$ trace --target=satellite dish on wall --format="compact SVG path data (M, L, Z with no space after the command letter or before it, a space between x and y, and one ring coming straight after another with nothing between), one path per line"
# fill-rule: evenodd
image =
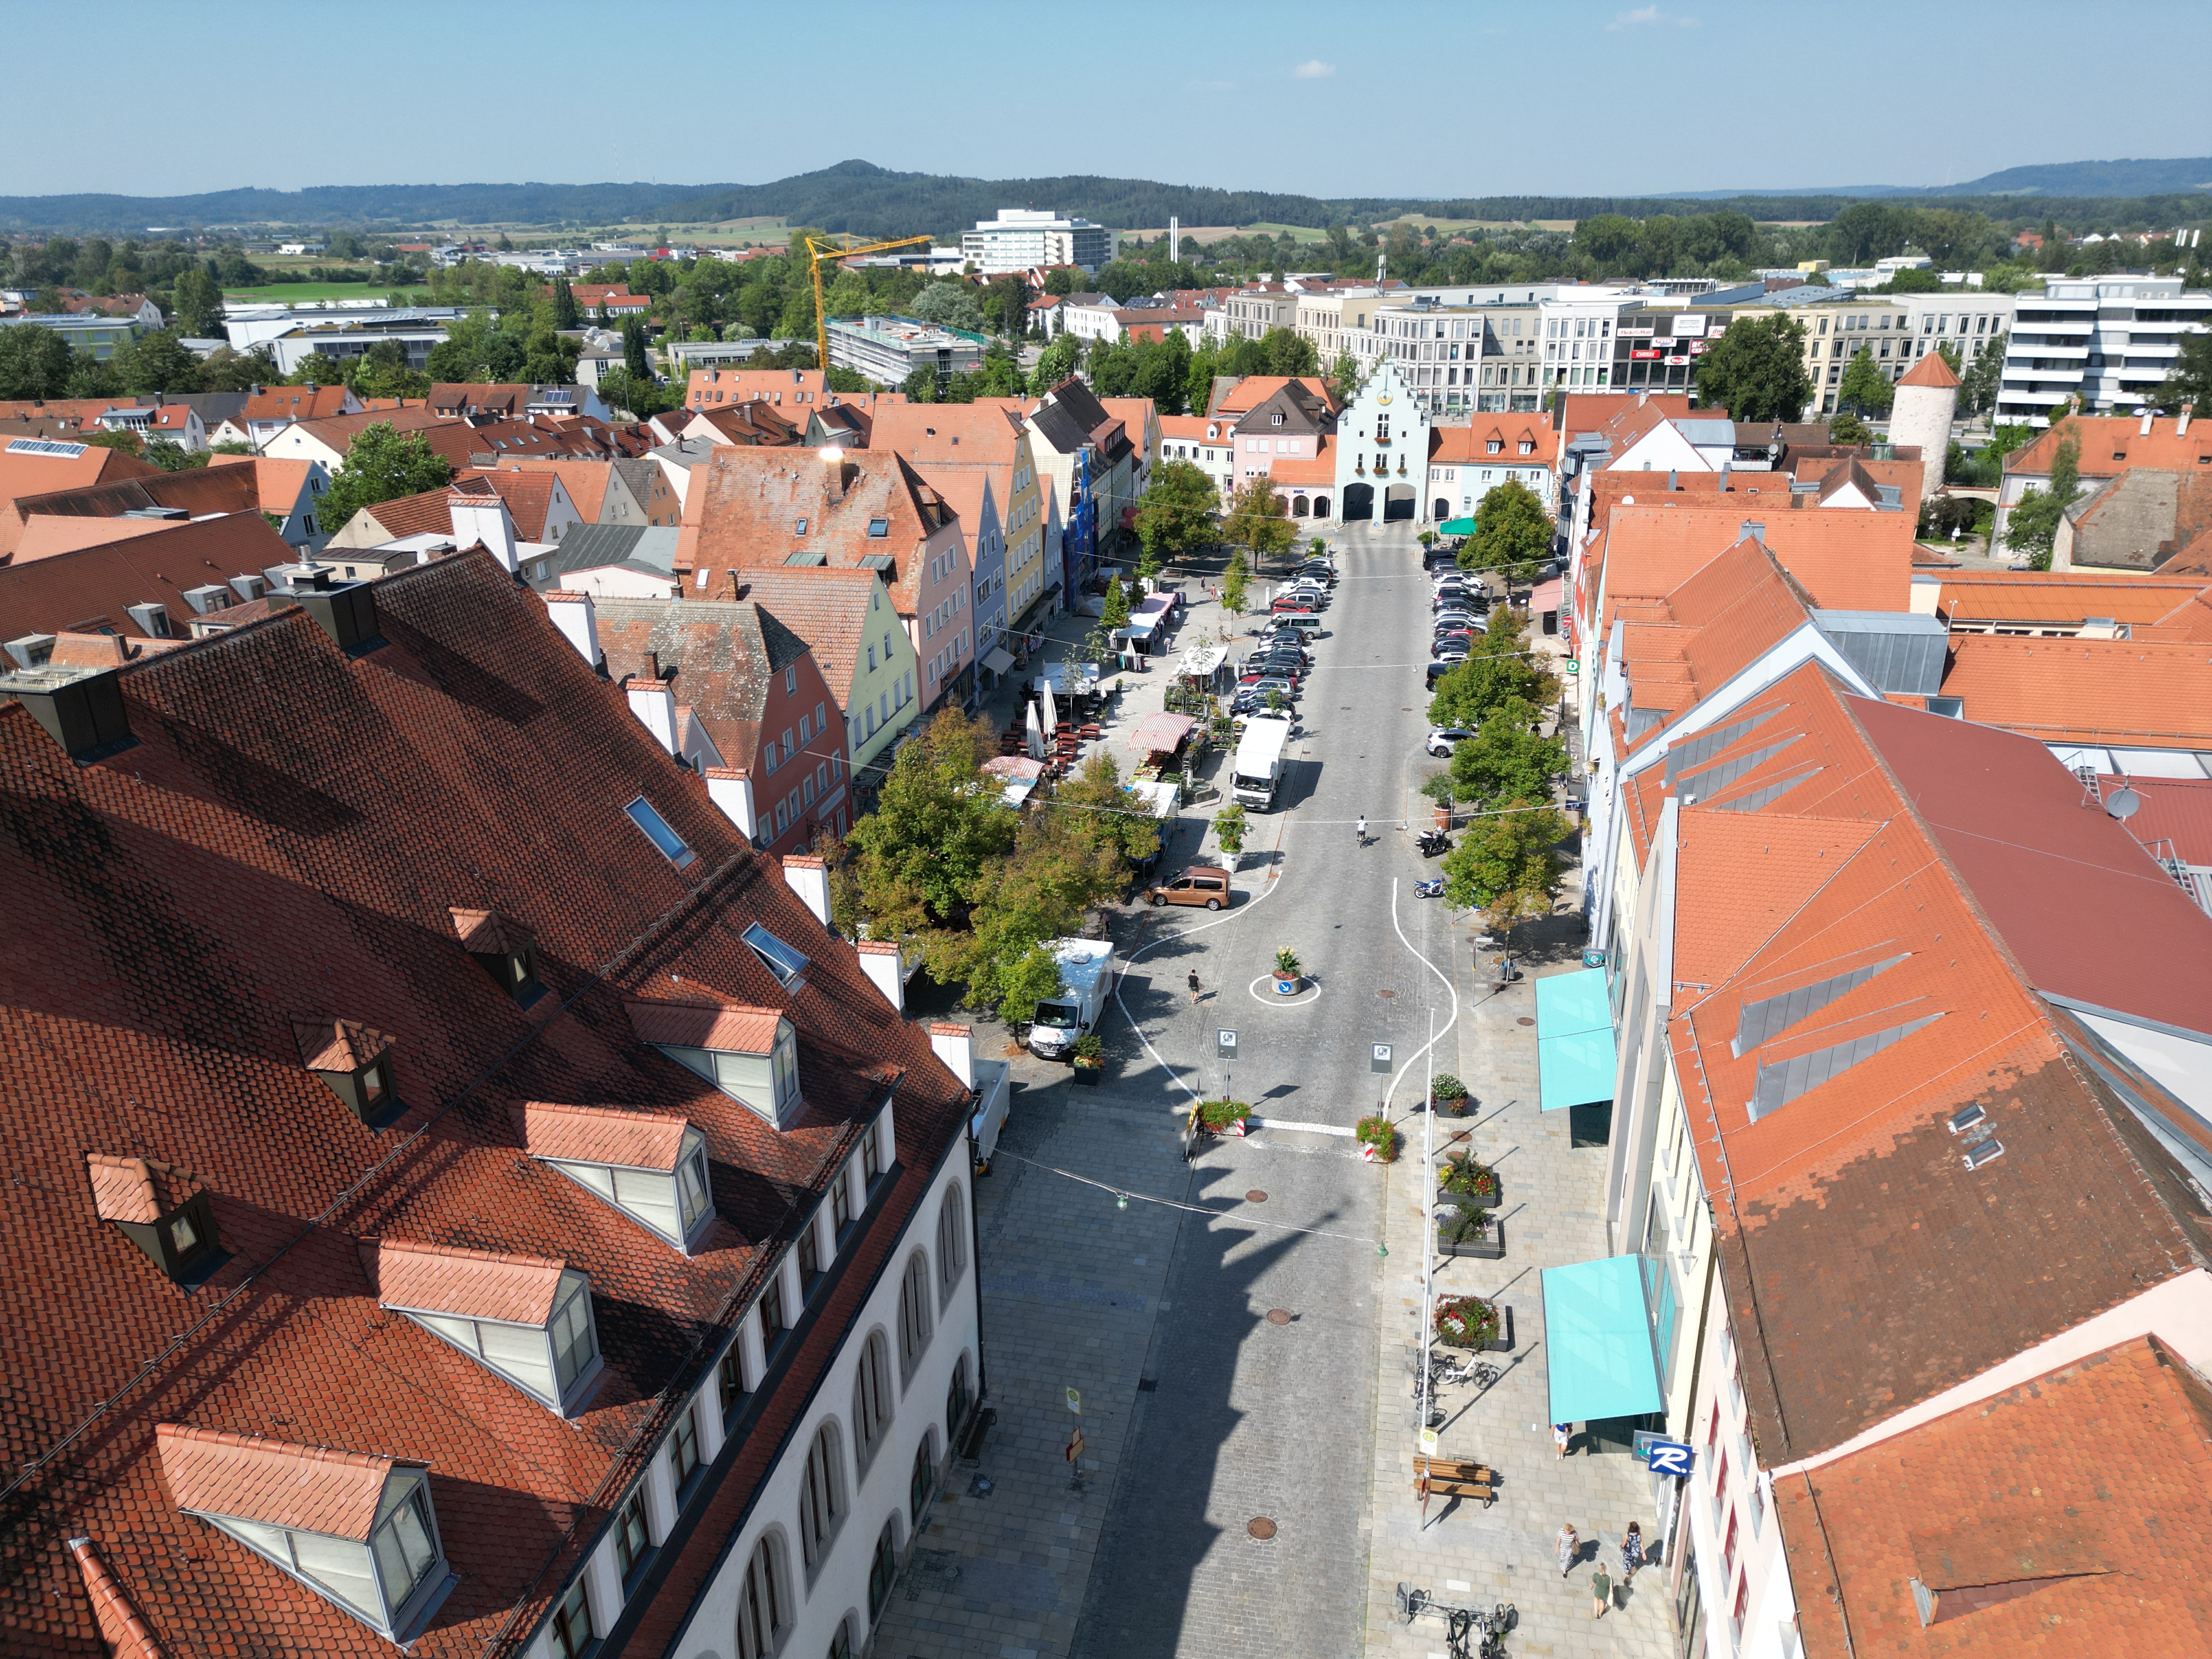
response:
M2124 787L2112 793L2103 803L2109 816L2124 823L2140 811L2141 800L2139 794L2129 787Z

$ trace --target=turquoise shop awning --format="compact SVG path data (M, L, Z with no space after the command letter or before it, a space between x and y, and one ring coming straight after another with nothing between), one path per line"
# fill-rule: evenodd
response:
M1472 516L1443 521L1439 526L1440 533L1449 536L1463 537L1474 535L1476 525Z
M1616 1055L1604 969L1589 969L1538 979L1535 988L1540 1109L1548 1110L1610 1101L1614 1092Z
M1551 1423L1571 1423L1644 1414L1663 1409L1638 1256L1623 1255L1541 1271Z

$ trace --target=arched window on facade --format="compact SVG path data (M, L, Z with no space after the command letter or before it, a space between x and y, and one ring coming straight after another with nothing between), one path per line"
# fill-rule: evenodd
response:
M770 1533L757 1541L747 1566L739 1601L737 1639L738 1659L768 1659L790 1624L792 1607L778 1537Z
M898 1317L898 1338L902 1387L927 1347L932 1328L927 1261L923 1252L916 1250L909 1260L901 1283Z
M799 1534L804 1562L811 1573L827 1557L828 1547L846 1507L836 1424L823 1423L808 1450L799 1499Z
M852 1412L858 1472L863 1478L891 1421L893 1412L888 1345L882 1330L872 1332L863 1346L855 1376Z
M937 1261L940 1304L948 1304L961 1279L967 1261L967 1220L961 1188L956 1183L948 1189L940 1210L937 1231Z

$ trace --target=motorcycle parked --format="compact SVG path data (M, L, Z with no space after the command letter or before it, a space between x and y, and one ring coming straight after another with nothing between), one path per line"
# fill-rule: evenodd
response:
M1414 896L1419 898L1440 897L1443 896L1447 884L1443 878L1439 878L1417 883L1413 890Z
M1420 832L1417 838L1417 848L1424 857L1434 857L1450 850L1452 843L1449 836L1441 830L1431 829Z

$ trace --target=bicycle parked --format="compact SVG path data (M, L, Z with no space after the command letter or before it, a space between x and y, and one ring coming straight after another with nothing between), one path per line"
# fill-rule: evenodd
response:
M1450 1659L1504 1659L1505 1636L1518 1620L1516 1608L1501 1601L1488 1610L1437 1601L1426 1590L1399 1583L1395 1593L1400 1621L1408 1626L1423 1613L1433 1613L1445 1620ZM1479 1654L1469 1650L1469 1638L1479 1635L1481 1639Z

